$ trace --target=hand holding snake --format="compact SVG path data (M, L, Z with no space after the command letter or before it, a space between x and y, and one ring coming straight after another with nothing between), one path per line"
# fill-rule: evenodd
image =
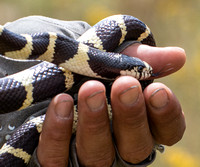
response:
M179 53L180 53L179 55L179 58L180 58L180 54L182 54L182 57L181 58L183 60L183 57L185 57L183 56L183 53L180 53L180 50L179 50ZM176 71L174 70L176 68L172 69L171 73L173 71ZM127 161L132 162L132 160L131 161L129 159ZM181 63L179 64L180 66L179 67L182 66ZM166 52L166 53L169 53L169 52ZM126 160L126 158L124 158ZM177 51L177 50L175 49ZM101 90L101 91L103 91ZM113 106L115 106L113 105ZM148 51L148 50L147 50ZM166 50L165 51L166 51ZM171 51L171 50L170 50ZM177 56L178 57L178 56ZM182 61L183 62L183 61ZM166 73L167 74L167 73ZM141 77L141 76L140 76ZM111 95L112 95L112 94ZM111 96L112 97L112 96ZM114 96L113 96L114 97ZM84 125L83 125L84 126ZM98 149L97 149L98 150ZM123 154L122 154L123 155ZM123 156L122 157L123 157ZM134 163L134 162L133 163Z
M142 98L139 99L135 105L129 107L119 101L120 94L133 85L140 87L140 84L134 78L126 77L121 77L114 82L112 92L111 92L113 99L112 98L113 107L116 108L114 114L116 118L113 122L119 126L115 128L115 138L119 141L117 147L120 154L125 161L135 164L140 162L146 158L151 152L152 146L152 139L158 141L163 144L172 145L181 139L185 126L184 119L181 108L179 108L180 104L169 88L163 84L157 83L150 84L144 91L139 93ZM83 165L88 166L95 162L96 165L103 163L99 161L99 155L106 155L101 159L105 159L104 163L112 164L115 157L112 141L108 132L109 130L108 124L109 124L107 115L105 113L107 112L106 108L98 111L100 116L103 118L100 123L94 122L89 118L97 119L95 113L93 112L87 106L87 110L80 110L84 114L79 114L79 118L81 121L76 133L77 135L76 142L78 142L77 147L79 162ZM64 100L61 98L72 100L68 96L63 94L56 97L52 102L48 110L49 116L44 127L47 133L41 135L41 140L37 151L39 160L43 165L52 163L52 157L62 157L62 159L57 158L57 163L64 164L68 161L68 151L61 153L56 145L60 145L60 147L65 147L66 144L69 151L69 144L66 142L70 139L71 132L64 134L62 132L58 133L65 139L61 142L51 134L47 134L55 129L53 128L50 123L54 117L55 110L54 109L59 100ZM132 53L138 52L138 57L143 56L144 52L148 52L148 56L155 56L155 59L152 60L152 64L156 63L156 59L160 57L164 58L159 63L164 64L170 62L174 64L174 69L178 66L181 67L185 60L185 53L175 47L157 48L153 48L142 45L132 45L123 52L127 52L129 56L136 55ZM87 100L90 95L105 89L98 81L91 81L84 84L81 89L79 95L81 99L80 105L87 105ZM166 90L169 96L169 101L167 105L160 108L156 108L151 105L151 98L157 90L162 90L163 88ZM63 129L70 128L72 123L72 118L64 121L65 126L60 125L61 131ZM83 130L90 126L98 129L92 133ZM126 119L132 116L130 120L134 124L124 124L122 118ZM159 105L164 99L162 94L160 98L158 95L155 99ZM142 119L134 116L143 109ZM147 118L146 114L151 115L151 117L147 116L149 120L154 126L153 130L151 125L146 122ZM66 113L71 111L70 108L68 110L63 103ZM178 113L178 121L172 119L172 117L176 117ZM159 71L161 67L158 64L155 68ZM166 73L167 76L176 70L173 70ZM53 120L56 124L60 118L57 118ZM46 142L48 141L55 143L55 146ZM173 57L173 60L169 60L168 56ZM67 103L68 107L74 104ZM144 109L145 102L148 108ZM128 109L132 112L125 113ZM103 132L100 129L108 129ZM133 142L132 138L137 138ZM142 151L140 152L138 148L141 148ZM44 150L46 150L53 150L50 152ZM149 135L145 135L147 131ZM97 154L93 154L94 150ZM89 91L89 94L84 94ZM90 159L90 162L85 160ZM135 153L131 151L136 150ZM170 127L168 121L170 121ZM150 128L152 132L149 132ZM174 136L175 133L178 136ZM146 150L150 150L147 153ZM121 115L118 114L119 111ZM160 123L165 121L165 123Z

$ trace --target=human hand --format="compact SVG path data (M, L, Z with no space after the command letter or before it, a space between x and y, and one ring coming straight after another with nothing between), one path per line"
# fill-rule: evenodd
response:
M124 76L117 79L113 84L111 92L111 97L113 117L113 130L116 147L122 159L128 162L136 164L147 158L151 153L155 143L163 144L171 146L177 142L182 138L185 128L185 119L179 101L168 87L161 83L152 83L142 92L140 84L136 79L128 76ZM115 151L113 143L107 111L105 92L105 88L103 84L97 81L88 81L80 87L78 99L79 117L76 135L76 147L79 163L83 166L111 166L115 158ZM37 150L38 160L42 166L67 166L69 156L69 152L71 133L73 118L73 100L68 94L60 94L54 98L49 106ZM176 71L182 67L185 61L185 52L181 49L176 47L158 48L135 44L123 51L123 53L132 56L136 56L148 62L153 68L155 73L159 73L159 77L168 75Z

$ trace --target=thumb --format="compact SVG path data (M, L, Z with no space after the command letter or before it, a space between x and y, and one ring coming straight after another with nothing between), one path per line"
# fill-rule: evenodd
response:
M60 94L55 97L51 102L48 108L43 126L42 132L40 136L39 143L37 150L37 156L40 164L45 167L46 166L56 166L63 167L67 166L68 162L69 154L69 149L70 141L72 133L73 113L73 100L70 95L64 94Z
M129 56L133 57L137 57L151 65L153 69L153 73L158 75L159 78L168 75L177 71L183 66L186 60L186 54L184 50L184 49L177 47L154 47L146 45L140 44L133 44L125 49L122 53Z

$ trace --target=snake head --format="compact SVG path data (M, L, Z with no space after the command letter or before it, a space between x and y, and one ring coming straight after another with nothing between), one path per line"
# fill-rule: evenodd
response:
M120 73L122 75L128 76L132 76L137 79L140 80L144 80L150 78L152 76L153 70L151 66L147 63L143 61L139 61L143 63L140 63L140 65L137 65L130 70L131 69L127 70L121 70Z
M143 80L147 79L152 76L153 72L153 70L151 66L147 63L144 61L143 60L144 66L138 66L138 73L140 74L140 78L138 79Z

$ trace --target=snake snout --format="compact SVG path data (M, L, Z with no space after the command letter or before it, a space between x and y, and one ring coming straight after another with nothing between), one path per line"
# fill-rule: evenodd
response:
M128 76L132 76L137 79L139 80L143 80L147 79L152 76L152 72L153 72L151 67L149 66L148 68L145 66L140 65L142 66L137 66L135 67L131 70L121 70L120 73L122 75Z
M138 73L140 73L140 75L139 80L143 80L147 79L152 76L153 72L153 70L151 66L147 63L144 61L143 60L144 66L142 65L143 66L138 66Z

